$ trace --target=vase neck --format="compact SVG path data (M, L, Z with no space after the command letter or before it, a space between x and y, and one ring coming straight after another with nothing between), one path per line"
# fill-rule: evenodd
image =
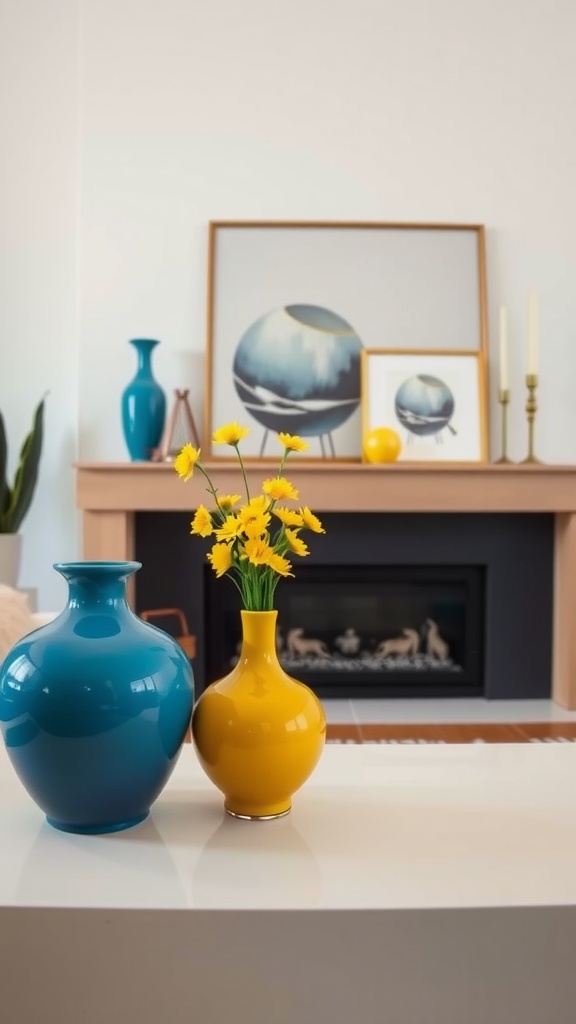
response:
M53 566L67 581L69 593L67 605L71 608L101 607L109 609L113 607L119 610L128 606L126 598L126 582L142 565L137 562L80 562L76 563L58 563Z
M160 342L154 339L143 339L131 339L130 342L135 348L137 355L137 374L143 376L149 376L151 373L151 359L153 350Z
M241 610L242 630L242 642L241 659L261 657L269 661L277 661L276 646L276 635L277 611L251 611Z

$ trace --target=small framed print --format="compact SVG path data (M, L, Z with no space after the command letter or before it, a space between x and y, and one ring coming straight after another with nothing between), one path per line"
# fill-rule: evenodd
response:
M485 462L487 458L487 416L484 360L477 351L430 350L423 349L415 350L375 349L363 349L361 356L363 435L376 427L392 427L401 439L401 451L398 461L441 463Z

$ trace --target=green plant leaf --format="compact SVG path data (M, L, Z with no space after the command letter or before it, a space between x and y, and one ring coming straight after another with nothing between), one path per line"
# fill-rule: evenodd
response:
M9 489L7 479L7 463L8 453L7 440L4 419L0 412L0 519L4 512L6 505L9 500Z
M3 506L0 521L0 532L7 533L17 533L21 524L27 513L33 498L37 483L39 466L43 442L44 410L44 399L42 399L35 411L32 429L25 439L20 452L19 461L12 490L8 489L8 502Z

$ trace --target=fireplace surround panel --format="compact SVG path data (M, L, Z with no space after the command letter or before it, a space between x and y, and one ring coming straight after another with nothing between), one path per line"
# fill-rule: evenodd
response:
M425 571L440 567L478 567L482 574L482 648L477 657L481 679L467 692L482 693L489 699L542 698L551 696L554 516L546 513L453 513L323 512L326 534L317 536L310 556L299 564L311 571L316 567L354 568L359 566L414 567ZM205 556L210 544L189 536L190 513L149 511L135 514L135 555L144 565L137 578L136 610L164 606L181 606L199 643L195 669L198 693L208 684L216 658L208 646L219 643L219 601L223 617L234 585L227 579L216 580L207 623L207 593ZM377 693L356 681L346 694L339 685L325 696L397 696L405 694L394 685ZM280 581L277 594L287 591L295 581ZM421 696L423 691L414 685L405 695ZM436 695L448 695L439 688Z

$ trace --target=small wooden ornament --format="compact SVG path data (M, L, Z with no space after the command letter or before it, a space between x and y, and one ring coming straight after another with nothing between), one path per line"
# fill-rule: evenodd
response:
M174 401L159 446L152 452L152 461L158 462L163 461L172 461L186 443L191 443L196 447L200 446L199 438L190 404L188 399L189 389L174 389Z

